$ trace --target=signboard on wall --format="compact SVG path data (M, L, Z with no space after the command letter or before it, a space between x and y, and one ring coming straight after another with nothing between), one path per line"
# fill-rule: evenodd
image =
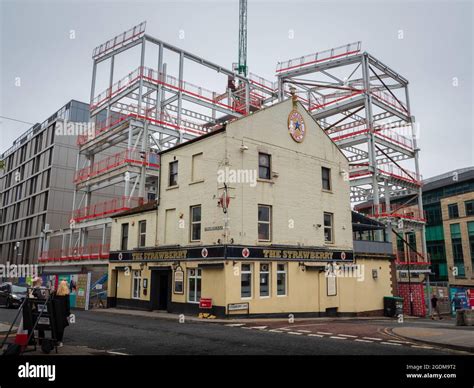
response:
M181 267L177 267L174 273L174 293L177 294L183 294L184 292L184 273Z
M330 275L326 277L327 281L327 296L336 296L337 294L337 289L336 276L334 275Z

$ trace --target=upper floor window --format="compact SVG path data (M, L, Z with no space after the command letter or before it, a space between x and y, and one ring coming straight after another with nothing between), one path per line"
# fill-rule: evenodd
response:
M322 168L322 186L323 190L331 191L331 171L329 168L323 167Z
M174 161L169 164L169 186L176 186L178 183L178 161Z
M258 241L271 241L271 219L272 215L271 214L271 206L265 205L258 205Z
M450 219L457 218L459 217L459 212L457 203L455 204L449 204L448 207L448 215Z
M263 153L259 153L259 179L267 179L267 180L271 179L271 156L268 154Z
M326 243L333 243L334 241L333 226L333 214L331 213L326 213L325 211L324 216L324 239Z
M125 223L121 225L121 250L127 250L128 248L128 240L129 224L127 223Z
M191 209L191 220L190 224L191 230L191 241L200 241L201 239L201 207L202 206L198 205L196 206L192 206Z
M465 202L465 210L466 216L473 216L474 214L474 200L470 200Z
M146 220L142 220L144 221L139 221L139 240L139 247L145 247L146 245Z

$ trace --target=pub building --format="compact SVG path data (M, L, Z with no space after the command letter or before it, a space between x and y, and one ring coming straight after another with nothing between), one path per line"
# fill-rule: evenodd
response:
M377 315L383 312L383 297L393 295L392 249L382 249L386 243L363 238L353 241L354 236L370 235L370 230L384 228L380 224L359 214L353 234L354 213L350 209L350 190L347 174L350 164L345 156L298 101L294 97L229 123L210 133L161 152L161 168L157 200L129 210L115 216L112 223L108 286L108 306L193 314L208 312L220 317L239 315L274 316ZM339 265L339 271L328 271L329 264Z

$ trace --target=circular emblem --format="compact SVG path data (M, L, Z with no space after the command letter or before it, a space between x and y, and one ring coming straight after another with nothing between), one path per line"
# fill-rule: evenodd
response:
M205 258L208 256L208 252L207 248L203 248L201 252L202 257Z
M244 258L248 258L250 254L250 250L248 248L244 248L242 251L242 255Z
M341 252L341 259L344 260L346 259L346 253L345 252Z
M123 258L123 254L121 251L118 255L118 260L122 260Z
M299 143L303 141L306 133L306 129L304 120L301 114L297 110L293 109L290 113L288 117L288 129L291 136L293 140Z

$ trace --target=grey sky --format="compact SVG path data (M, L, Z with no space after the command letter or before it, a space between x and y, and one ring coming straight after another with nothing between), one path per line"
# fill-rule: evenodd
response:
M305 1L248 1L248 62L251 71L273 80L276 62L360 40L363 48L410 80L410 95L412 111L421 127L421 172L426 177L474 164L473 35L474 6L472 1L413 2ZM92 64L91 55L92 48L143 20L147 20L147 33L229 68L237 58L238 1L119 1L1 1L1 88L0 115L30 122L41 122L72 98L89 103ZM0 153L9 148L15 138L30 127L26 124L0 119ZM15 77L21 77L21 86L15 86ZM294 39L289 39L289 29L294 30ZM70 39L70 30L75 30L75 39ZM184 30L184 40L179 37L179 30ZM399 39L399 30L403 30L404 39ZM198 83L207 87L206 78ZM454 76L458 81L458 86L453 85Z

